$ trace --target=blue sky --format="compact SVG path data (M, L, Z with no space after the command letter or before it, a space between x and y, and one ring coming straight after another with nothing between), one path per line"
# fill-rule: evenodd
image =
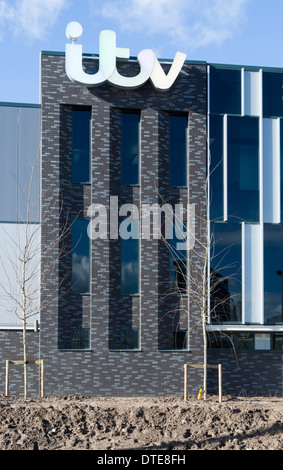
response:
M153 50L159 58L173 58L177 50L186 53L188 59L219 63L283 67L283 0L277 0L48 0L0 0L0 58L1 62L0 85L0 102L39 103L39 58L41 50L56 51L64 51L68 41L65 35L66 26L71 20L80 22L84 30L81 41L85 53L98 53L98 42L99 32L104 29L114 30L117 35L117 46L130 48L131 55L136 56L140 50L148 48Z

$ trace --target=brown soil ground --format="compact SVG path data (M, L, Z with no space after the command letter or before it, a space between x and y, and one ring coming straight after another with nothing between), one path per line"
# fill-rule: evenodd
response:
M218 397L208 397L206 401L190 398L185 402L182 397L150 398L118 398L52 397L41 399L25 399L0 396L0 450L153 450L283 450L283 398L245 398L223 397L222 403L218 403Z

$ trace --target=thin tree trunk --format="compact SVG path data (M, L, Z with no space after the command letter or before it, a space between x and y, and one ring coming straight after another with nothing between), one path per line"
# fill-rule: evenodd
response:
M23 321L23 347L24 371L24 396L25 400L27 398L28 382L27 360L27 351L26 332L26 323L27 322Z
M208 293L207 286L207 268L208 260L206 255L203 270L203 291L202 296L203 294L202 301L202 319L203 341L203 388L204 400L206 400L207 396L207 336L206 332L207 314L207 297Z
M26 262L27 246L28 242L27 241L27 237L26 236L24 251L23 256L23 260L22 283L22 312L23 334L23 350L24 372L24 396L25 400L27 398L28 382L27 359L27 352L26 329L26 324L27 320L26 315L26 306L27 302L26 291Z

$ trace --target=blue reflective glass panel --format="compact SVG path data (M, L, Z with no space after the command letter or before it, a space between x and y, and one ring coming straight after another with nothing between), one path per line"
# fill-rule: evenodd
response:
M280 120L280 174L280 190L281 208L281 223L283 223L283 120Z
M120 288L123 295L133 295L139 293L139 239L130 237L126 239L121 236L120 241L121 245L121 284ZM132 221L130 231L133 233L138 233L138 221Z
M210 219L213 220L223 218L223 117L218 115L212 115L210 118L210 168L209 172L210 186Z
M283 117L283 73L263 72L263 117Z
M264 227L264 310L265 324L270 324L283 323L282 301L283 289L283 226L274 224L275 225L265 224Z
M241 70L218 69L211 66L210 71L210 112L218 114L228 114L241 115Z
M179 187L187 187L187 132L188 118L187 116L171 115L169 122L169 182L170 186Z
M241 224L216 223L211 225L211 231L213 239L212 244L211 254L210 293L210 311L212 323L237 323L241 322L242 314L242 279L241 256L241 241L242 237Z
M251 222L259 222L259 122L258 118L242 117L228 117L228 141L227 145L228 163L228 220L243 220Z
M79 293L90 293L90 240L87 233L87 228L89 223L89 219L77 219L73 222L72 229L72 271L71 275L72 287L72 292Z
M139 137L140 113L122 113L121 118L121 185L139 185Z
M72 181L76 183L90 183L90 149L91 144L90 140L91 126L91 112L88 110L73 110L72 115Z

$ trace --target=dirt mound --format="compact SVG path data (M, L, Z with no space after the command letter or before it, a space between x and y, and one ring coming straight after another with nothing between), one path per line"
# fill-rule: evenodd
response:
M124 449L135 450L239 450L247 449L256 450L283 450L283 398L242 398L224 397L222 403L218 403L217 397L208 397L206 402L192 398L185 402L181 397L153 398L116 398L50 397L42 399L25 399L0 396L0 450L120 450Z

